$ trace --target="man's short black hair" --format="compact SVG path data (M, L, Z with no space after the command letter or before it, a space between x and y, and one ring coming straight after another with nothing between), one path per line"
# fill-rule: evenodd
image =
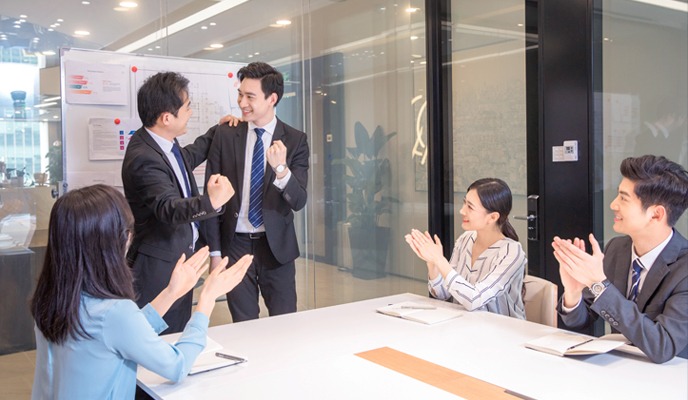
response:
M283 75L273 67L266 63L262 62L253 62L242 68L238 71L237 75L240 81L242 81L246 78L253 79L259 79L261 82L261 88L266 98L270 96L273 93L277 94L277 99L275 106L279 103L283 95L284 87Z
M188 86L189 80L180 74L175 72L161 72L147 78L139 90L137 96L137 103L139 116L144 126L149 128L154 126L159 116L166 112L173 114L176 117L179 110L182 107L188 96Z
M667 219L668 225L673 227L688 206L688 171L679 164L673 162L662 156L646 155L638 157L629 157L622 161L620 168L621 175L635 183L634 191L640 200L644 210L653 205L663 205L667 211Z

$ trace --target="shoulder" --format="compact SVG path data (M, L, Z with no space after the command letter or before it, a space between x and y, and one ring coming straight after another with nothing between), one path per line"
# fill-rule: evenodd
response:
M306 137L305 133L285 123L278 118L276 128L277 128L281 127L285 135L288 135L296 137Z
M515 258L525 258L525 252L522 247L521 243L510 238L505 238L494 244L498 249L499 253L503 255L509 255Z

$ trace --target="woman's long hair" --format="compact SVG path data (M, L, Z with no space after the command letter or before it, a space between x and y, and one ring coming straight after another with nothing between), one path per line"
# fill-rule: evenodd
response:
M518 235L508 219L509 214L512 208L512 194L510 188L503 180L496 178L483 178L474 182L468 187L467 191L475 189L482 205L488 212L498 212L500 216L497 223L503 235L518 242Z
M133 229L133 215L123 195L112 187L99 184L70 191L56 201L50 215L48 243L43 267L31 305L31 311L38 328L49 341L60 344L69 338L90 337L80 322L79 313L82 294L103 299L134 299L132 276L125 257L130 233Z

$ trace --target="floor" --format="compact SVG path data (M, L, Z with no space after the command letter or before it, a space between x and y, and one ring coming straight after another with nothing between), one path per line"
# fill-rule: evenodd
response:
M407 292L422 294L427 293L427 287L425 282L394 276L387 276L383 278L367 280L360 279L353 277L350 271L333 266L319 263L311 264L309 268L301 259L297 264L297 292L299 300L298 309L302 310L315 307L322 307L392 294ZM0 400L21 400L30 398L35 364L35 350L0 356ZM219 300L213 312L210 322L210 326L231 323L231 318L225 300ZM261 304L261 317L268 317L264 305ZM313 294L317 287L317 297ZM305 272L312 269L311 275Z

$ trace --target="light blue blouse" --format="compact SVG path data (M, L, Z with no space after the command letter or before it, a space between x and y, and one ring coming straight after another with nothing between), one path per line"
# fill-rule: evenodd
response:
M82 294L80 317L86 332L91 335L93 339L70 339L60 345L47 341L39 329L35 328L37 349L35 373L31 399L134 399L138 364L176 383L186 376L196 358L205 346L209 319L203 313L194 312L178 342L173 345L166 343L157 335L168 326L150 304L140 310L132 300L97 299Z

